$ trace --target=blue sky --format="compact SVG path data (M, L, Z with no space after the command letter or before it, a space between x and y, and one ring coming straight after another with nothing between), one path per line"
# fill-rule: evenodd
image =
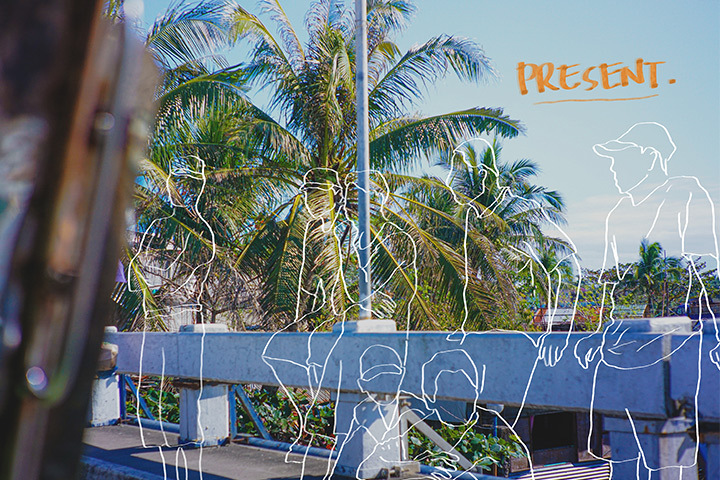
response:
M576 244L585 266L598 267L602 261L605 217L618 198L607 160L594 155L592 145L616 138L637 122L657 122L666 126L678 148L668 168L670 175L689 175L698 177L717 205L720 191L720 2L709 0L679 2L655 0L577 2L568 0L536 1L418 0L416 13L409 27L397 40L402 50L442 33L470 37L479 43L493 62L499 78L481 85L465 84L449 77L430 89L426 102L417 108L424 114L435 114L477 106L502 107L510 117L521 120L526 128L526 135L503 142L502 159L531 158L543 169L538 183L561 192L566 200L568 224L565 230ZM580 72L567 80L570 85L589 67L622 62L617 68L634 65L637 57L649 62L666 62L657 66L658 88L649 87L649 66L645 66L645 83L606 90L599 86L591 91L585 91L586 83L573 90L537 92L534 80L528 82L528 95L520 95L516 70L518 62L580 65L569 70ZM282 1L288 15L300 31L308 0ZM167 6L167 1L145 0L143 18L149 23ZM542 104L536 102L558 100L639 97L657 95L643 100L574 102ZM247 9L258 12L255 2L239 2ZM230 58L242 60L242 50L237 48ZM600 80L599 69L595 68L589 77ZM549 82L557 87L557 71ZM716 210L716 223L720 225L720 216ZM620 79L616 73L610 83ZM703 240L710 243L712 235Z

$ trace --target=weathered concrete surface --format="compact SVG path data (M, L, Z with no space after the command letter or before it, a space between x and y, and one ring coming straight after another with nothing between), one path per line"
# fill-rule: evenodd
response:
M152 479L154 475L159 479L185 479L185 458L188 466L188 480L200 479L200 466L203 480L224 480L231 479L254 480L286 480L299 479L302 471L301 463L285 463L285 453L235 443L221 447L189 448L178 449L178 435L153 430L143 429L145 447L142 442L140 428L128 425L115 425L87 429L84 437L86 462L83 470L87 474L82 479L87 480L96 478L111 479ZM322 480L327 468L327 459L307 456L305 464L305 480ZM120 466L113 471L117 474L111 477L107 470L99 469L103 466L99 460ZM301 455L291 455L290 460L297 462L303 460ZM144 477L132 476L133 471L144 473ZM87 473L93 471L101 476L92 476ZM177 461L180 465L176 473Z
M89 425L95 427L115 424L120 417L119 384L117 374L102 378L97 378L93 381L92 390L92 398L88 418Z
M693 476L696 445L688 430L715 432L720 415L717 396L720 371L710 360L709 350L717 344L713 326L694 331L690 319L683 317L610 321L601 332L593 334L530 334L487 332L472 332L462 335L435 332L359 333L342 327L330 333L195 333L138 333L108 334L108 340L119 345L118 370L125 373L163 375L213 383L256 383L299 387L314 391L331 388L336 398L340 454L337 472L357 474L361 478L374 478L382 465L400 460L397 423L390 421L392 408L381 412L380 404L402 394L424 401L444 400L581 411L623 418L630 415L649 430L638 435L649 468L662 468L661 480L683 469ZM619 428L610 429L614 460L624 454L637 458L636 431ZM684 425L676 431L650 431L653 424L667 426L671 417ZM628 474L618 469L614 478L623 479ZM709 465L718 462L708 448ZM343 433L351 440L345 446Z
M79 478L83 480L165 480L165 477L149 473L121 465L97 459L84 455L81 458L81 464Z
M632 424L627 419L605 417L604 428L609 432L612 451L613 480L631 479L637 477L637 458L641 455L642 464L654 471L652 478L656 480L669 480L698 479L698 473L696 457L697 445L689 433L692 428L692 420L681 418L662 421L650 421L634 420Z
M214 446L223 444L229 439L230 433L229 424L228 385L206 385L202 388L180 388L180 438L183 443L201 444L205 446Z
M450 340L445 332L357 334L250 333L246 334L228 333L134 333L108 334L108 340L119 345L118 367L120 372L165 375L183 378L232 383L282 384L304 388L331 388L346 392L359 392L359 359L370 346L381 345L391 348L404 356L404 374L401 390L418 395L423 389L422 366L438 352L456 349L465 349L483 377L483 387L479 393L462 385L442 389L438 399L474 401L507 405L582 411L588 410L595 389L594 412L612 415L623 415L626 408L645 418L666 418L669 399L692 398L697 385L698 361L702 362L703 382L699 393L698 406L702 418L715 421L720 413L714 390L718 381L718 369L711 365L706 351L698 358L698 334L672 335L672 343L683 345L668 355L668 342L654 341L659 335L630 332L624 334L624 343L634 350L623 356L606 354L606 363L620 359L632 360L633 365L604 365L596 372L599 355L583 369L574 354L576 344L581 341L585 350L602 350L603 335L572 334L562 357L556 365L548 366L539 357L540 334L494 333L470 333L462 343ZM551 334L545 340L545 344L563 345L566 334ZM396 394L397 384L378 384L377 393ZM702 349L708 348L712 342L705 341ZM594 388L595 374L599 388ZM633 388L617 388L631 384ZM671 381L668 386L668 367Z

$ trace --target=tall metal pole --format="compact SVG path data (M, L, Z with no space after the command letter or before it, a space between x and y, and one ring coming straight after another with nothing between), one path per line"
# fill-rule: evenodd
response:
M371 250L369 192L370 185L369 178L369 130L368 107L367 54L367 15L366 0L355 0L356 38L356 101L357 123L357 154L356 169L358 177L358 218L359 240L359 320L371 319L371 298L372 292L371 269Z

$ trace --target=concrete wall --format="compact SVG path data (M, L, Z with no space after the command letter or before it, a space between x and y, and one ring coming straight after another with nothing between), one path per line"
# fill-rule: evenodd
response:
M469 353L482 381L478 402L583 411L588 409L595 391L594 408L597 413L623 415L627 407L647 418L666 418L669 401L682 401L692 398L697 385L699 341L705 339L700 357L704 374L699 396L700 415L708 420L720 421L720 403L716 399L720 386L717 368L710 363L708 354L714 335L674 335L672 339L674 352L668 357L667 348L654 334L631 333L623 335L624 341L644 345L625 366L598 364L597 358L584 369L572 353L576 343L588 334L572 334L567 348L557 364L548 367L538 356L537 342L540 334L492 333L470 334L461 345L449 340L446 333L323 334L287 333L274 335L266 333L122 333L108 335L107 340L119 345L118 372L160 375L164 371L167 376L231 383L282 384L310 389L319 387L359 393L359 358L372 345L388 346L403 355L407 347L401 390L418 395L422 392L423 366L438 352L461 349ZM465 382L442 389L437 398L474 402L477 391ZM313 381L310 365L315 363L324 367L323 386ZM396 393L397 385L377 381L374 386L378 393ZM602 347L602 336L583 340L583 347ZM562 344L567 334L557 333L549 336L547 341ZM448 365L448 369L465 367Z

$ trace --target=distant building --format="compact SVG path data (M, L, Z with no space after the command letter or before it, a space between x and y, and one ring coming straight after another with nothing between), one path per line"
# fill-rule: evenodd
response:
M533 314L532 324L542 330L546 330L548 325L552 323L552 331L565 331L569 330L571 322L574 318L577 326L584 325L591 320L587 315L572 308L558 308L552 311L546 307L541 307Z
M671 310L671 315L686 316L693 320L704 319L711 319L710 310L716 318L720 318L720 299L714 298L709 299L710 312L705 306L702 310L698 298L691 298L686 304L682 304L676 307Z

